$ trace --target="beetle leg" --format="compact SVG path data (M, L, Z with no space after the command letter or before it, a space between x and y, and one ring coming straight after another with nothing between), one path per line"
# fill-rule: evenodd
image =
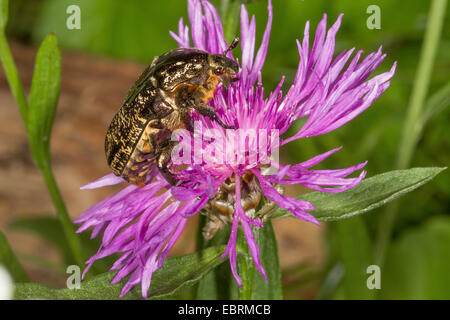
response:
M212 120L215 121L224 128L227 129L235 129L235 127L233 126L229 126L223 123L218 117L215 110L211 107L207 105L201 104L199 105L194 106L194 109L198 111L201 114L208 117Z
M188 110L185 110L182 114L182 120L185 125L186 129L191 132L193 133L194 131L194 126L193 121L191 115L190 115Z
M167 147L163 149L158 158L157 162L157 166L159 170L163 176L171 185L175 185L177 181L173 175L170 171L168 167L168 165L171 159L171 152L173 148L174 144L174 142L170 142Z
M155 129L158 129L152 132L152 134L149 134L149 140L151 144L155 154L159 154L169 145L172 132L159 120L161 119L154 119L149 122L149 126L150 126Z

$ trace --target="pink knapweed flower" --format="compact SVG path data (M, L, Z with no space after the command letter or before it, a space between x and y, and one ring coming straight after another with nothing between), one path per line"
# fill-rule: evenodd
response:
M305 25L303 41L296 41L300 58L294 81L284 96L281 91L284 79L267 95L262 85L261 74L267 52L272 23L272 6L269 0L267 25L260 46L255 54L256 17L250 20L245 5L241 7L240 35L242 56L237 60L241 68L239 80L218 88L210 104L224 123L235 126L236 130L226 130L208 118L193 114L196 126L214 137L207 142L201 141L202 152L195 154L192 163L172 172L180 182L174 187L168 184L156 169L151 172L144 187L129 185L119 192L92 206L75 221L81 224L78 233L93 226L92 238L103 232L102 244L97 253L89 259L85 273L96 260L115 253L123 254L110 269L118 271L111 283L115 283L130 275L120 295L124 295L133 287L141 282L142 296L146 298L153 272L162 266L170 250L182 232L188 218L202 210L211 218L213 229L229 222L232 231L223 257L228 255L235 280L242 285L236 267L236 241L239 224L241 225L253 259L260 273L267 279L259 258L259 250L253 235L252 226L261 227L269 215L267 210L255 210L261 201L284 208L300 219L318 224L317 220L307 211L315 210L311 203L282 195L281 185L298 184L313 190L332 193L344 191L360 183L366 174L363 170L358 177L347 178L350 174L363 168L366 162L345 169L329 170L311 170L312 167L340 149L336 148L295 165L283 165L269 156L276 152L278 148L293 140L320 135L336 129L354 118L370 106L388 87L395 70L395 63L390 71L367 79L385 57L380 49L361 60L362 51L358 51L351 59L354 49L342 52L333 59L336 35L341 23L342 16L327 30L327 15L320 21L311 47L309 41L309 21ZM178 34L170 32L180 47L193 47L213 53L222 53L228 46L225 40L220 19L214 6L206 0L188 0L189 28L180 18ZM83 187L87 189L122 183L122 179L110 174ZM191 156L190 148L198 142L194 133L192 142L185 134L177 149L178 155ZM306 119L299 131L286 139L278 139L299 118ZM244 131L244 150L237 142ZM213 152L202 150L212 144L216 145ZM277 169L269 173L268 166ZM235 59L229 51L226 56ZM172 161L173 169L177 165Z

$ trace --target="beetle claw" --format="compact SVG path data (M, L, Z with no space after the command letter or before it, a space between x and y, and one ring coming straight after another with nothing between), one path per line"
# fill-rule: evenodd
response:
M227 125L217 118L215 119L217 123L225 129L235 129L235 126L234 125L228 126L230 125Z

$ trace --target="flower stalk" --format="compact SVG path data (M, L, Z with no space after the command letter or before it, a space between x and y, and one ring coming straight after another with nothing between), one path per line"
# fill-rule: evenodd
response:
M46 167L40 168L42 174L53 203L55 207L65 236L69 246L71 248L72 254L76 262L81 267L84 263L82 248L81 243L78 236L76 235L74 226L69 216L66 206L56 182L53 172L49 166L44 166Z
M440 40L443 25L446 11L446 6L447 0L432 0L427 26L418 67L411 94L409 105L407 111L406 121L404 125L402 139L399 145L399 153L396 164L398 169L403 169L409 166L419 138L421 134L421 126L423 114L425 113L424 107L426 106L425 102L428 92L437 50Z
M239 289L239 300L252 300L255 281L256 271L256 267L254 263L244 235L240 229L237 240L237 249L238 257L237 255L239 273L242 281L242 285ZM256 229L255 227L251 229Z

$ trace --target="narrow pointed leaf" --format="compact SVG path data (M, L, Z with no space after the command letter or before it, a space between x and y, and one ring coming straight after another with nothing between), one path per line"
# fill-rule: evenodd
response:
M219 265L225 260L220 258L224 251L224 247L211 247L199 253L190 254L179 257L167 259L164 264L161 270L157 270L153 275L149 295L149 299L168 298L178 292L180 289L194 284L204 277L209 271ZM90 300L105 299L110 300L119 299L119 295L126 279L119 283L114 285L109 285L114 276L114 272L110 272L96 276L90 280L82 281L80 289L51 289L35 283L17 284L15 290L15 299L86 299ZM123 299L142 299L140 286L136 286Z
M12 277L15 282L24 282L29 281L28 276L16 257L3 233L0 232L0 265L3 265L8 271Z
M55 34L50 34L45 38L40 47L37 54L30 93L28 126L30 138L30 143L34 158L40 167L45 164L49 164L49 154L50 136L56 108L58 101L60 89L61 69L61 60L56 38Z
M405 194L418 188L431 180L446 168L432 167L427 168L415 168L403 170L397 170L384 173L366 179L352 189L339 193L334 194L319 192L313 192L300 196L299 198L310 202L314 205L316 209L309 212L313 215L320 221L335 221L347 218L364 213L379 207ZM273 216L277 218L282 217L292 217L292 214L283 209L278 209Z

